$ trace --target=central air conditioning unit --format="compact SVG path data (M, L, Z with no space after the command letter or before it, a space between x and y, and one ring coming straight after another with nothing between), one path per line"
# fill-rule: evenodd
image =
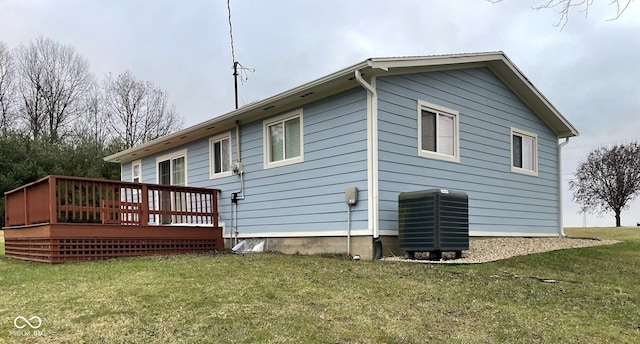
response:
M462 258L462 250L469 250L469 244L468 197L465 193L441 189L400 193L398 201L399 213L399 239L400 249L406 251L408 259L415 259L415 252L429 252L429 259L442 259L442 252L456 252L456 258Z

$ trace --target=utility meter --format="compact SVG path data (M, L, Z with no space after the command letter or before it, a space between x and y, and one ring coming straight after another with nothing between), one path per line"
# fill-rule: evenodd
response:
M351 187L346 187L345 194L345 202L350 205L353 205L357 203L358 199L358 191L357 187L353 186L349 186Z

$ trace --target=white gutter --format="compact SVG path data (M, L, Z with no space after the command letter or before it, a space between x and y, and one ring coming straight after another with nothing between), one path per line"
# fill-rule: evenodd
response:
M240 139L240 132L239 121L236 120L235 124L236 144L236 162L239 163L241 162L241 158Z
M559 211L558 215L559 227L559 236L564 237L568 236L564 233L563 226L563 208L562 204L563 200L562 183L562 148L569 143L569 137L567 137L564 142L560 143L558 146L558 203L559 201L558 207Z
M360 70L355 70L355 77L359 84L367 90L371 97L371 131L370 135L371 143L371 179L372 191L371 189L372 199L372 233L374 240L380 237L379 225L379 198L378 175L378 104L377 106L378 98L377 93L374 87L363 79Z

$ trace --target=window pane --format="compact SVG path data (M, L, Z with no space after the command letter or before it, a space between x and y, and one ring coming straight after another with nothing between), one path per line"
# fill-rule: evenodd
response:
M440 114L438 117L439 122L438 139L438 152L444 154L450 155L454 155L454 124L455 126L454 118L450 116Z
M221 141L221 154L222 172L225 172L230 171L231 167L230 146L230 139L225 139Z
M172 180L173 178L172 184L175 185L185 185L185 159L184 157L180 157L172 160Z
M140 173L140 165L137 164L133 166L133 176L134 178L139 177Z
M422 150L434 152L436 151L436 137L435 133L436 127L436 114L425 110L423 110L422 113L421 123L422 143Z
M270 144L270 153L269 161L272 162L279 161L284 159L284 147L283 125L284 124L280 123L269 126Z
M300 156L300 118L295 118L285 122L285 149L286 159L294 158Z
M170 171L170 161L169 160L165 160L158 163L158 165L159 183L165 185L171 184Z
M522 168L529 170L534 170L534 138L526 136L522 136Z
M213 170L214 174L222 172L222 163L221 158L222 160L221 149L221 143L222 142L218 141L213 143L212 151L213 153Z
M517 135L513 135L512 140L512 145L513 155L512 159L513 163L513 167L523 168L522 167L522 137Z

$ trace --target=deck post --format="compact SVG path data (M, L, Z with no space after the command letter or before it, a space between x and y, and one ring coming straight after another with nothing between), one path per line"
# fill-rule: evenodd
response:
M29 225L28 219L28 198L27 200L28 195L27 188L25 188L23 189L24 215L24 223L25 225Z
M213 189L212 194L212 220L213 228L216 229L218 228L218 222L217 205L218 191Z
M149 210L149 206L148 187L146 184L142 184L141 189L141 204L139 214L139 219L140 225L144 226L148 226Z
M57 181L55 176L49 176L48 185L49 183L49 223L53 224L57 224L57 203L56 198L57 200L56 189L57 191L56 185Z

